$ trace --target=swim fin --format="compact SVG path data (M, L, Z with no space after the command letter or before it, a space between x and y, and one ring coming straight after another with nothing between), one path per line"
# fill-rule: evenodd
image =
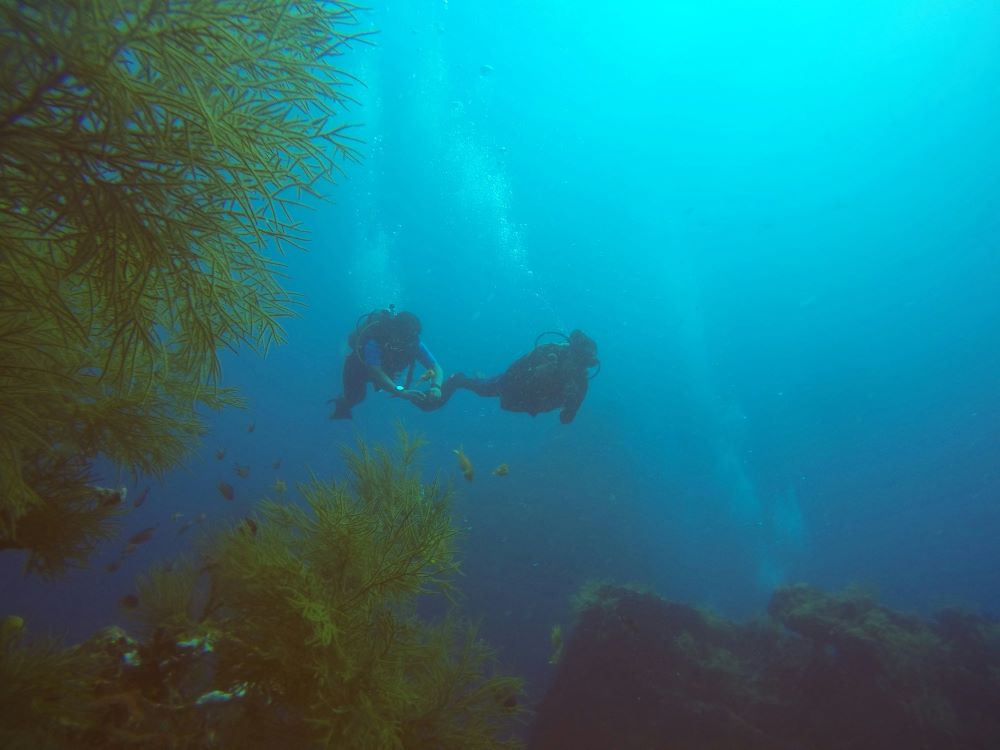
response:
M334 420L343 419L352 419L351 409L342 397L334 399L336 405L334 411L329 417Z

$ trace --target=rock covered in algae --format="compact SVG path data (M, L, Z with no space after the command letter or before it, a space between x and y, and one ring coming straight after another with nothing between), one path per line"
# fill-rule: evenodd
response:
M806 586L791 586L775 591L767 618L745 624L725 621L697 609L624 588L605 586L592 592L567 643L551 688L540 704L528 748L592 748L749 749L881 750L885 748L972 749L1000 747L1000 634L999 623L983 616L946 612L929 621L890 610L853 590L834 596Z

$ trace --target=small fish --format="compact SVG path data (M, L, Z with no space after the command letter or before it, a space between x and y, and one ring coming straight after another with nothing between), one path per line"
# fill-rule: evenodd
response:
M201 523L205 521L207 518L207 514L205 513L201 513L197 516L196 521L197 523Z
M148 527L136 533L128 540L128 544L135 546L147 542L152 538L155 531L155 527Z
M287 486L285 480L277 479L272 486L273 491L278 494L283 494L287 491Z
M217 460L223 460L226 455L226 448L218 448L215 452L215 456Z
M282 459L279 458L279 459L275 461L272 465L273 470L279 470L282 464Z
M502 463L493 470L492 474L496 476L506 476L509 472L509 467L506 463Z
M255 421L251 421L248 425L246 429L247 433L253 433L255 429L256 426Z
M148 496L150 489L148 485L135 499L133 502L133 507L138 508L142 506Z
M95 487L95 495L99 500L102 507L113 507L125 502L127 491L126 487L115 489L109 488Z
M518 707L518 700L517 693L504 689L496 689L494 692L494 696L496 703L504 709L512 710Z
M171 517L171 521L176 523L179 520L186 515L182 512L174 512Z
M436 373L435 368L425 370L419 379L420 383L431 380L435 377Z
M139 600L137 596L133 594L127 594L120 599L120 605L124 608L132 610L137 608L139 605Z
M225 481L220 481L218 485L218 490L227 501L233 501L235 497L235 492L233 487Z
M239 477L243 478L247 478L250 473L250 465L238 465L238 463L235 467L235 472Z
M453 452L457 457L460 469L462 471L464 478L468 481L472 481L474 478L474 469L470 460L466 455L461 445L458 449L454 449Z
M101 495L101 507L113 507L119 505L121 502L121 497L116 493L107 493Z
M111 562L106 565L105 570L109 573L115 572L120 569L122 564L122 560L120 557L119 559Z
M251 536L256 536L258 527L256 522L250 517L245 517L241 525L241 530Z

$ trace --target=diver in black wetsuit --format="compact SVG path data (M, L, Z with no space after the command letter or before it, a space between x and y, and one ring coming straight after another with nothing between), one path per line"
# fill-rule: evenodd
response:
M560 420L564 425L572 422L587 393L590 367L599 366L596 343L579 330L574 330L564 342L539 344L530 352L517 360L502 374L491 378L472 378L458 372L447 379L441 389L442 396L435 403L420 407L429 410L439 408L459 389L466 389L484 397L499 397L501 409L534 415L560 408Z

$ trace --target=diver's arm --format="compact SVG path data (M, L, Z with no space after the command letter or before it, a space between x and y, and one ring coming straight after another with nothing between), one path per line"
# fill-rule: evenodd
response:
M391 397L399 397L409 401L421 400L425 398L427 394L422 391L415 389L407 389L403 386L397 384L379 365L370 365L369 369L372 382L382 389L388 392ZM440 390L437 390L435 398L440 398Z
M380 365L369 365L369 372L371 381L377 386L384 390L388 391L392 395L397 395L398 393L396 384L393 380L383 369Z
M564 406L560 414L560 421L564 424L569 424L574 418L586 395L589 381L585 374L583 377L577 377L573 379L567 384L565 393L566 397Z
M433 372L432 384L428 392L436 399L441 397L441 389L444 379L443 369L440 364L425 345L421 343L418 355L418 361L427 369Z
M436 398L440 398L441 394L441 389L444 379L443 370L439 362L431 356L430 359L432 367L434 373L430 390Z
M381 348L378 342L372 338L364 343L361 352L362 359L367 367L369 379L377 389L387 390L391 395L396 395L397 391L395 382L385 371L381 366L382 360Z

